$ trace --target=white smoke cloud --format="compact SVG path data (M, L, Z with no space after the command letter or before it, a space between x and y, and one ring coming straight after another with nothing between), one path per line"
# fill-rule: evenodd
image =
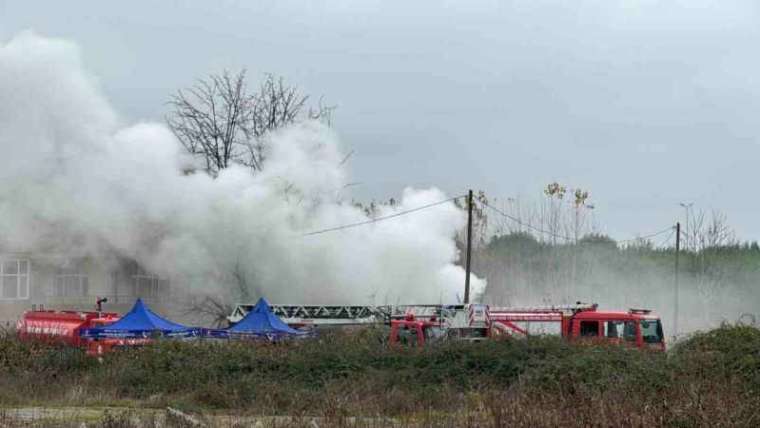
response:
M453 302L461 293L465 273L453 263L457 256L453 235L465 224L464 214L451 203L370 225L312 236L303 233L328 227L368 220L363 212L346 202L348 177L341 165L344 156L332 131L317 123L306 123L274 134L264 171L254 176L244 167L230 167L213 180L204 174L184 175L179 172L187 161L178 142L164 125L153 122L124 126L97 88L96 80L84 71L77 46L69 42L45 38L26 31L0 47L0 249L81 253L101 258L107 253L132 257L151 270L169 276L192 291L233 295L241 277L251 295L263 294L274 302L343 303L406 303ZM398 206L382 208L381 216L447 199L441 191L405 189ZM484 288L484 281L474 278L472 287L477 294Z

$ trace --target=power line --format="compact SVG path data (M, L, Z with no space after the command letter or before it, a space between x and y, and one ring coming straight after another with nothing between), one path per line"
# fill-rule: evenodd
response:
M374 218L369 220L323 229L303 234L302 236L310 236L325 233L371 224L381 221L391 219L440 205L451 202L457 199L464 197L466 195L461 195L433 203L407 210L401 211L388 215Z
M569 241L574 241L574 238L544 230L527 223L525 223L517 218L506 213L498 209L483 201L477 201L487 207L518 224L540 233L546 234L550 236L563 239ZM656 232L642 236L623 240L615 240L618 244L641 240L646 240L660 235L669 231L673 231L673 226L667 226L669 227Z
M521 220L502 211L481 200L480 203L507 218L513 221L518 224L533 230L540 233L546 234L550 236L563 239L568 241L572 241L574 239L569 237L544 230L527 223L522 222Z
M669 243L675 234L675 229L672 229L671 233L663 240L660 242L658 246L660 247L664 247L665 245Z
M647 240L673 230L674 226L668 226L668 227L659 231L646 235L628 239L624 240L621 240L617 241L618 244L623 243L627 243L627 242Z

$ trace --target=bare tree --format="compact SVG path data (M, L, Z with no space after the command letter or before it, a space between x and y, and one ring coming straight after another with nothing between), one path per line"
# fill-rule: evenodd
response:
M239 161L242 151L251 143L248 130L252 116L253 98L246 94L245 71L232 75L226 71L220 75L211 75L205 80L198 80L195 86L178 92L170 97L169 104L175 109L167 117L167 123L188 152L205 162L205 170L214 177L222 170L230 166L232 162Z
M304 109L309 97L302 94L297 87L286 84L283 78L267 74L257 93L248 93L245 69L235 74L225 71L221 74L198 80L194 86L177 92L170 97L169 104L174 110L166 117L168 125L189 153L203 162L205 171L215 177L220 171L234 164L245 165L258 172L263 166L269 132L301 120L317 119L329 122L334 107L323 106L321 102L317 108Z
M687 208L685 227L683 233L684 247L687 251L700 252L706 249L733 245L737 243L735 232L728 224L726 214L716 210L712 210L709 216L706 211L700 209L695 212Z
M548 184L543 193L546 195L548 201L546 209L548 213L546 221L546 225L548 229L550 242L555 246L557 243L557 237L560 236L562 222L564 217L562 207L562 202L567 190L565 186L555 182Z
M703 313L708 322L711 318L716 300L720 299L727 284L730 271L732 267L727 265L720 255L720 250L738 244L734 231L728 224L726 215L718 210L713 210L708 214L703 208L696 211L691 210L691 205L687 205L685 228L683 232L684 249L692 254L690 258L696 289L702 300L703 308Z
M494 236L500 236L511 233L524 232L535 236L539 241L551 243L555 245L559 243L577 243L585 236L599 231L591 213L594 208L593 204L589 203L589 192L578 188L572 189L553 181L542 190L545 198L537 202L531 201L525 202L518 197L512 197L502 200L495 198L491 200L491 205L499 205L501 210L509 216L497 216L492 225L492 232ZM566 197L568 193L572 195L572 200Z
M227 325L227 316L232 314L233 306L225 303L221 299L209 296L206 296L197 301L192 301L186 305L182 313L187 316L193 316L198 321L202 320L212 322L218 329Z
M472 229L473 233L472 246L476 251L487 244L489 237L489 220L485 206L489 204L488 198L483 190L479 190L473 194L473 225ZM467 233L466 228L458 231L455 238L457 247L460 251L460 257L464 256L467 243ZM457 207L466 212L468 209L466 198L457 198L453 201Z

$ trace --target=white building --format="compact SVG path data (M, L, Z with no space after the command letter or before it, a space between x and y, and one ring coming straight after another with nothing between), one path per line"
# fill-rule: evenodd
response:
M107 298L108 302L104 306L104 310L122 312L130 308L137 297L141 297L152 307L160 311L168 305L171 294L170 281L145 271L134 261L118 257L110 256L99 259L89 257L0 251L0 320L3 326L13 325L24 310L43 307L49 309L81 309L92 310L95 306L97 298Z

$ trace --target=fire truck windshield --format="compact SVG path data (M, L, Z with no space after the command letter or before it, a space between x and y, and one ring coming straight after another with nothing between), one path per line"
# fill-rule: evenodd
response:
M445 331L443 329L439 327L434 327L433 326L426 328L424 331L425 339L428 341L433 341L441 338L445 335Z
M663 332L661 323L659 319L655 320L640 320L642 338L645 343L661 343L663 340Z

